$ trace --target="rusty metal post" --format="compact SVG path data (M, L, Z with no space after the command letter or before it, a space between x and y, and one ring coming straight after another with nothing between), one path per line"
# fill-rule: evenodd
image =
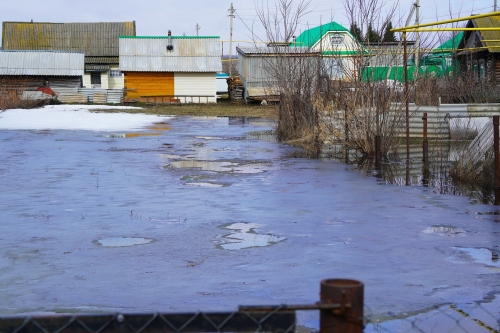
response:
M427 113L424 113L423 116L422 121L423 119L423 160L425 166L429 161L428 160L428 147L427 128Z
M409 186L409 165L410 159L409 136L409 85L408 81L407 50L407 40L406 31L403 32L404 48L403 58L404 66L405 92L405 105L406 127L406 175L407 173L406 181L406 185Z
M493 117L494 140L494 156L495 178L494 189L495 195L495 205L500 205L500 162L499 131L499 115Z
M376 135L375 138L375 161L376 169L380 169L381 152L381 139L380 135Z
M320 310L320 333L362 333L364 326L363 312L364 292L364 285L361 281L346 279L328 279L321 281L321 289L320 293L321 303L332 304L340 304L339 308L328 310Z

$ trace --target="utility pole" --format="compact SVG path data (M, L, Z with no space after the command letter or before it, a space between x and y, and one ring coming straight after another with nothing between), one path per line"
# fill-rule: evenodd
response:
M229 77L233 76L232 75L232 47L233 23L234 13L235 11L233 7L233 5L231 2L231 6L229 10L230 14L228 15L230 18L230 35L229 54Z
M496 13L497 9L497 0L494 0L494 10Z
M199 35L198 33L201 28L197 22L195 29L196 29L196 36L200 36Z
M415 38L415 62L414 79L416 79L418 75L419 61L419 50L420 46L419 33L417 30ZM420 24L420 0L416 0L415 4L416 10L415 26Z

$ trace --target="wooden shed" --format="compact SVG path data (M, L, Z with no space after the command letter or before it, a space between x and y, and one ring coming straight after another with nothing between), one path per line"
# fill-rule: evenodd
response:
M207 103L216 102L216 73L222 70L220 37L169 36L160 37L145 37L123 36L119 38L120 64L120 71L124 72L126 99L140 100L158 103L168 103L172 102L187 103Z
M486 79L492 84L500 88L500 31L475 30L477 31L465 31L462 39L458 47L459 51L456 56L460 63L460 69L462 73L467 73L471 74L478 80ZM472 19L467 22L466 28L492 28L500 26L500 16L492 16L482 18Z
M118 36L135 36L136 32L135 20L132 22L108 22L86 23L59 23L37 22L3 22L2 45L4 50L24 50L81 52L85 53L85 69L81 85L88 88L123 89L124 81L122 74L119 70L119 45Z
M84 70L84 54L80 52L35 51L8 51L2 50L0 53L0 85L2 93L16 94L20 96L24 91L35 91L43 87L53 88L62 87L79 88Z

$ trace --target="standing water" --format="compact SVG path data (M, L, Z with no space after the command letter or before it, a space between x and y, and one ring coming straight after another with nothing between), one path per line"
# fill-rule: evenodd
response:
M273 141L270 132L274 125L260 120L198 117L137 117L138 124L129 123L127 128L100 129L51 127L49 122L41 128L24 115L24 126L12 126L13 110L0 114L0 217L0 292L2 296L0 315L40 313L68 313L232 311L240 305L313 304L318 300L319 282L327 278L351 278L365 283L365 314L373 324L367 326L367 331L391 331L426 322L421 316L464 318L459 311L477 316L486 324L499 330L494 318L478 312L477 305L498 317L500 268L494 259L499 250L500 220L496 207L481 204L471 205L467 197L440 194L423 186L403 187L383 184L375 177L367 176L352 166L329 159L294 158L297 149ZM299 313L298 324L312 328L318 328L318 314L314 312ZM114 114L116 124L120 123L121 114Z

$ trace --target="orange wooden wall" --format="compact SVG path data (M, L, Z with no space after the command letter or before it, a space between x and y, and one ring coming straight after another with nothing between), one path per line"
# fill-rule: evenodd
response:
M174 95L174 72L125 72L124 75L126 98L138 98L142 96L168 96Z

